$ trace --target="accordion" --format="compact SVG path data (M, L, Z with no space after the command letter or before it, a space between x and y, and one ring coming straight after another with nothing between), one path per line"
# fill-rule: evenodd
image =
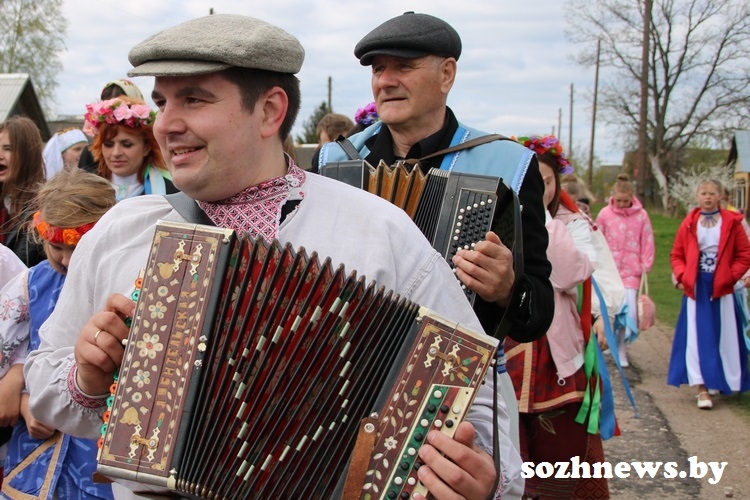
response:
M363 159L329 163L321 167L321 174L378 195L405 210L433 246L453 268L452 258L459 249L470 249L490 231L495 232L514 255L514 267L516 280L523 274L522 243L520 215L521 209L517 195L498 177L452 172L433 168L423 173L420 167L403 162L390 166L381 161L375 168ZM462 285L467 297L473 305L476 296L474 292Z
M345 269L306 251L208 226L162 222L157 225L118 379L110 399L98 457L97 472L111 479L138 482L129 486L144 496L179 498L337 498L346 485L346 498L397 498L426 490L415 477L419 463L416 452L426 433L434 428L451 436L466 414L489 367L494 363L498 340L476 334ZM353 451L365 459L360 466L349 465Z

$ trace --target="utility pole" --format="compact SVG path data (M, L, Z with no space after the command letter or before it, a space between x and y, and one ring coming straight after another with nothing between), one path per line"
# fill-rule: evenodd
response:
M646 168L649 163L647 127L648 111L647 112L649 90L648 85L650 42L650 25L652 6L652 0L645 0L644 4L642 53L640 111L639 120L639 151L637 164L639 164L637 179L637 195L643 202L645 193Z
M571 82L570 89L570 112L569 117L570 115L569 122L569 142L567 158L571 158L573 153L572 147L573 139L573 114L574 92L574 86Z
M595 81L593 101L592 124L591 128L590 149L588 165L588 175L587 182L590 189L593 182L593 167L594 153L595 133L597 105L600 59L601 42L600 38L597 42L597 54L595 72Z
M328 111L329 113L333 112L332 105L332 78L330 75L328 78L328 96L327 103Z
M562 134L562 127L561 123L562 117L562 108L559 108L558 113L558 122L557 126L558 136L558 141L562 140L561 136Z

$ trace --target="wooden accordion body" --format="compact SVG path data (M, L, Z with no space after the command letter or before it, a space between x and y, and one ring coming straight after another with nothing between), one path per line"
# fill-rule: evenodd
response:
M357 477L347 479L357 486L357 498L375 499L426 491L416 479L417 449L430 429L452 434L463 419L496 354L497 340L467 330L356 275L289 246L236 236L232 231L197 225L161 222L157 227L98 460L98 472L112 479L137 482L140 494L178 498L335 498L340 495L355 443L370 461ZM361 427L373 444L364 447L357 439Z
M459 249L471 249L476 242L483 240L487 231L494 231L514 255L515 274L519 277L523 274L522 243L519 201L516 194L499 177L453 172L432 168L424 174L419 165L414 166L400 161L391 167L381 162L376 168L362 159L328 163L321 168L321 175L332 178L382 197L406 211L437 251L453 266L452 259ZM475 292L463 287L468 299L473 303L476 297Z

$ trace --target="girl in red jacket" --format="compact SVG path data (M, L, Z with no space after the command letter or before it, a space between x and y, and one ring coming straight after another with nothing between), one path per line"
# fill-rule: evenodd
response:
M712 409L711 394L729 394L750 389L750 379L747 368L748 352L743 339L738 306L733 297L733 286L750 267L750 244L741 223L741 215L719 207L722 190L720 183L714 180L705 180L699 184L697 192L698 207L688 214L678 230L671 254L671 264L677 288L685 293L676 326L668 375L668 384L677 386L685 384L698 387L697 404L700 409ZM750 283L750 278L744 278L745 287Z

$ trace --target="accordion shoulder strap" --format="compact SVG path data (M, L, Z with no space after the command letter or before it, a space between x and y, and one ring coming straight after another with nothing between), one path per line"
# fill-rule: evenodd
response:
M350 160L357 160L362 159L362 157L354 146L349 139L340 134L334 141L339 144Z
M425 156L416 160L407 160L407 162L420 162L424 160L462 150L467 149L497 140L513 140L500 134L490 134L478 137L451 147L446 148Z
M163 195L178 213L188 222L211 226L215 226L214 222L207 215L200 207L195 200L191 198L181 191L176 193Z
M451 153L457 151L467 149L497 140L513 140L500 134L488 134L448 148L443 149L431 154L418 159L409 159L404 162L413 165L427 159ZM335 142L337 142L348 156L350 160L357 160L362 158L358 151L348 139L342 135L339 135Z

